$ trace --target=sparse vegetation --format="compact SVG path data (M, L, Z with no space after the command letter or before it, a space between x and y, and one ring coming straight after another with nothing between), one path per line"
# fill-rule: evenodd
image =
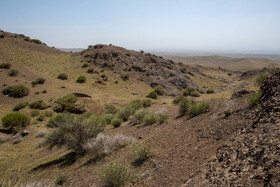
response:
M0 65L0 69L10 69L11 65L10 63L1 63Z
M62 174L58 175L55 181L56 186L57 185L61 185L60 186L64 184L67 180L67 177L64 175L60 175Z
M165 89L160 85L158 85L154 87L154 91L159 95L164 95L165 91Z
M152 102L150 99L144 99L143 102L143 106L146 108L151 106Z
M231 111L229 110L225 110L224 113L225 117L227 117L231 115Z
M47 79L42 78L38 78L30 83L34 86L38 84L44 84L46 80Z
M89 64L88 63L84 63L82 66L82 68L85 68L89 66Z
M191 93L190 91L190 96L195 97L200 97L200 94L196 91L192 91Z
M4 34L0 34L0 38L4 38L6 36Z
M151 148L150 145L146 144L142 144L136 143L134 144L133 145L133 153L136 158L136 162L141 163L142 163L149 157L151 152Z
M13 130L16 132L19 132L22 128L26 126L30 123L30 119L27 115L17 112L13 113L12 113L5 115L2 119L2 123L3 127L12 129Z
M128 183L131 183L136 181L138 177L132 169L130 165L129 165L124 161L122 162L111 162L106 165L100 170L99 174L104 183L108 186L112 186L116 187L123 186Z
M35 117L39 115L40 113L40 111L38 110L31 110L30 116L33 117Z
M111 124L116 128L120 126L122 122L120 119L116 118L114 119L112 119Z
M35 101L29 104L29 107L32 109L38 109L43 110L47 108L48 107L46 103L45 103L41 100L37 100L39 101Z
M179 105L181 101L185 100L187 98L183 96L177 96L173 101L174 106L175 105Z
M40 40L36 39L31 39L30 42L32 42L36 44L42 44L42 42Z
M87 119L89 118L81 117L72 117L72 120L67 120L67 123L63 122L58 122L57 127L56 129L49 134L46 138L45 144L46 144L51 148L55 146L62 147L60 146L65 146L67 149L75 151L78 154L84 154L86 151L84 147L85 144L91 139L96 137L99 133L103 131L103 127L98 124L99 123L94 123L90 120Z
M259 101L262 95L262 92L260 91L256 91L254 95L250 97L249 98L249 103L251 107L259 105Z
M87 73L91 73L90 74L94 73L94 69L93 68L89 68L87 71Z
M146 97L153 99L157 99L158 95L157 92L155 92L154 90L150 92Z
M85 83L86 81L86 77L82 75L81 75L77 78L76 82L79 83Z
M68 79L68 75L64 73L60 73L57 77L59 79L63 80L67 80Z
M184 98L179 104L179 111L181 115L187 115L191 117L193 117L205 112L210 106L210 104L205 102L201 102L201 103L190 100L186 98Z
M256 83L259 85L262 85L265 80L266 80L269 75L268 73L262 73L258 75L256 79Z
M18 104L14 106L13 111L18 111L24 108L28 105L28 102L24 102L22 103L18 103Z
M81 102L78 102L78 98L76 97L72 94L69 94L62 97L61 97L55 101L55 106L54 104L53 110L56 112L64 112L77 113L81 113L85 112L85 104Z
M14 77L12 76L17 76L19 72L19 71L12 69L8 72L8 73L9 76Z
M135 112L141 108L143 108L143 103L139 100L135 100L133 101L129 104L126 106L122 108L116 113L116 117L121 120L123 121L127 121L129 117L135 114Z
M54 128L56 128L60 125L58 124L68 123L70 121L74 120L74 115L72 115L69 113L61 113L63 114L58 114L49 119L48 124L47 122L47 127Z
M211 94L215 93L213 89L208 89L206 92L207 94Z
M4 88L2 92L4 95L8 95L10 97L20 98L28 95L29 93L29 89L22 85L15 85L13 86L9 86Z

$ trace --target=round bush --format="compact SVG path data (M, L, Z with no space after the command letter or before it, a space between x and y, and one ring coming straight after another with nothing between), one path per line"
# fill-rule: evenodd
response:
M78 77L76 81L78 83L85 83L86 81L86 77L82 75Z
M146 97L153 99L157 99L158 96L157 92L153 91L149 93Z
M115 120L114 118L111 122L111 124L116 128L120 126L122 122L120 119L115 118Z
M67 80L68 78L67 74L63 73L61 73L56 77L59 79L63 80Z
M27 115L17 112L16 113L12 113L8 114L2 118L2 123L3 127L7 128L11 128L17 131L21 129L21 128L26 126L30 123L30 119Z
M2 92L4 95L7 95L11 97L20 98L28 95L29 93L29 89L22 85L16 85L14 86L9 86L5 88L4 89Z

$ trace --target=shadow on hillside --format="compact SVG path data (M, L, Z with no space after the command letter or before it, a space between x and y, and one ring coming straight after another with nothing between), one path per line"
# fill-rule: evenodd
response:
M42 164L41 164L38 166L32 169L33 171L42 170L40 169L45 169L52 166L60 164L59 165L59 167L64 167L69 166L75 163L77 159L78 158L76 153L75 152L71 152L61 157L46 163Z

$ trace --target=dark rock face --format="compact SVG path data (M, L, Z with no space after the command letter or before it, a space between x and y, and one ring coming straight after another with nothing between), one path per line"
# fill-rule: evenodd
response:
M124 48L113 46L100 45L96 45L91 47L85 51L80 54L83 55L84 62L90 62L97 66L103 68L107 68L118 74L126 73L131 77L135 78L139 78L149 85L159 85L163 86L166 90L166 95L179 95L181 91L177 87L185 88L188 86L197 88L197 85L186 75L192 71L189 67L182 64L177 64L170 60L166 60L161 57L156 56L148 53L147 54L143 54L139 52L124 49Z
M252 111L243 111L244 113L248 113L247 118L251 120L253 124L245 125L244 128L237 130L232 136L228 143L218 148L215 159L209 162L206 178L209 182L219 186L280 186L280 148L279 144L280 132L280 125L279 121L280 117L280 71L268 77L261 87L261 90L263 94L260 100L260 106L256 109L252 109ZM241 91L238 95L245 93L245 91Z

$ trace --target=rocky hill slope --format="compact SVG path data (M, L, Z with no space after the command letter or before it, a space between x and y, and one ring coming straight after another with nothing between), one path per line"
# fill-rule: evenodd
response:
M143 81L153 87L160 85L165 88L168 95L178 95L180 92L178 88L185 88L188 86L193 87L197 87L196 83L190 79L191 73L190 74L191 69L184 65L175 63L171 60L166 60L161 57L153 55L149 53L139 52L129 50L119 47L103 45L97 45L93 46L88 46L90 47L79 54L83 56L83 61L87 62L99 67L112 70L118 74L126 74L132 77L136 77L140 80Z

